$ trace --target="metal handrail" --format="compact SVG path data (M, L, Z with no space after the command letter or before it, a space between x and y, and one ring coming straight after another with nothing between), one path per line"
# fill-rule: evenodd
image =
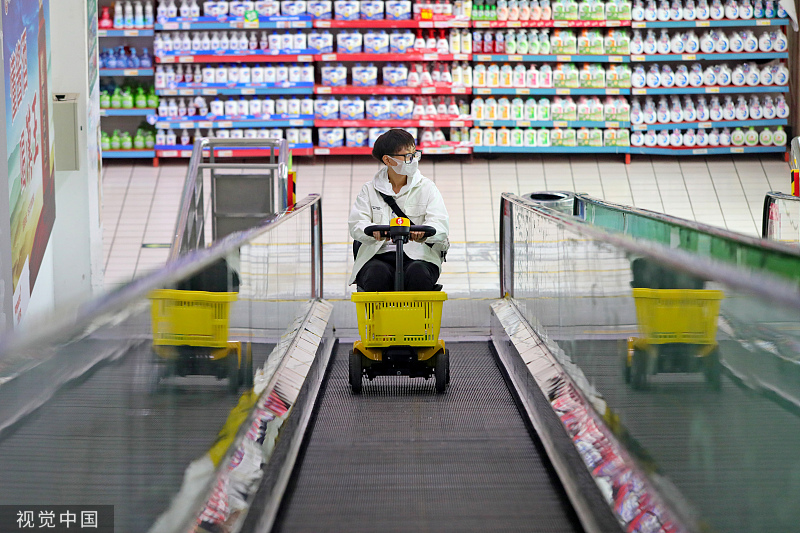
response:
M501 197L500 243L500 278L501 296L514 296L513 281L514 273L513 248L513 208L519 208L532 211L582 236L617 247L627 253L651 259L677 271L689 273L697 278L720 282L732 288L752 294L769 301L800 311L800 287L785 280L762 272L749 271L739 267L678 249L669 248L659 243L632 239L627 235L609 232L592 225L578 218L564 214L511 193L503 193ZM792 250L796 256L797 251L790 247L781 245L781 250ZM759 244L780 245L755 239Z
M770 215L773 205L778 201L800 202L800 197L774 191L769 191L765 196L762 212L762 238L766 240L766 242L778 242L776 241L770 240Z
M284 139L251 139L199 138L195 140L182 195L168 260L172 261L187 251L203 247L205 243L204 233L205 227L205 217L203 195L203 169L239 169L244 168L277 170L284 191L288 174L288 142ZM270 148L269 163L216 163L215 158L215 151L220 148L248 148ZM285 195L283 195L281 204L276 206L276 213L288 207ZM210 162L204 162L204 152L208 150Z

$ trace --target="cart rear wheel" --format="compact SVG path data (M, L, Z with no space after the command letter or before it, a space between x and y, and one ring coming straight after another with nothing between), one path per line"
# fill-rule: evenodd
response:
M446 349L445 352L447 355L446 376L446 382L449 386L451 375L450 370L449 349Z
M630 379L632 387L637 390L643 390L647 388L647 362L648 355L647 351L639 348L634 348L631 367L630 368Z
M241 382L244 387L249 389L253 387L254 381L253 361L252 354L252 343L247 343L244 353L241 355L244 359L244 365L242 365L241 374Z
M714 390L721 390L721 379L722 367L719 355L719 348L715 347L704 359L705 364L704 369L706 380L710 388Z
M237 354L234 352L229 352L226 357L228 366L228 388L230 393L235 394L237 393L241 382L240 376L241 370Z
M351 350L349 354L349 381L354 394L360 394L362 390L362 376L363 372L362 357L361 353L353 350Z
M436 355L436 359L434 372L435 378L435 387L437 393L444 393L447 386L449 362L449 351L445 350Z

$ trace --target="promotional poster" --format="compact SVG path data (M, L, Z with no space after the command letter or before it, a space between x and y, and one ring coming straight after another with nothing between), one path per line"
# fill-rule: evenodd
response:
M48 80L50 75L49 0L2 0L3 55L6 90L6 123L11 231L14 325L18 324L25 314L51 233L55 218L55 202L53 144Z

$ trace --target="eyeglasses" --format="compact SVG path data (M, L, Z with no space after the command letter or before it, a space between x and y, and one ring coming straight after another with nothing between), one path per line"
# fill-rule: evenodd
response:
M422 152L418 151L408 154L391 154L390 157L402 157L405 163L408 164L412 163L414 161L419 161L422 156Z

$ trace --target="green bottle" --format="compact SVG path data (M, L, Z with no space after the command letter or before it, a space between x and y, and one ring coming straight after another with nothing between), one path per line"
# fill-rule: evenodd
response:
M121 100L122 108L127 109L132 109L134 106L134 99L129 88L125 88L122 92L122 98Z
M133 140L133 145L135 149L140 150L145 149L145 136L143 131L140 128L136 133L136 134Z
M159 99L155 92L155 89L151 87L149 92L147 95L147 108L156 109L159 103Z
M137 109L142 109L147 107L147 97L145 93L143 88L139 87L136 91L136 94L134 104Z
M101 132L101 147L102 151L108 151L111 149L111 145L109 135L105 131Z
M120 89L116 88L113 93L110 100L111 108L118 109L122 107L122 97Z
M111 100L109 95L107 91L101 91L100 96L100 108L103 109L107 109L111 107Z
M120 137L119 134L119 130L114 130L110 139L110 146L111 150L119 150L121 145Z
M126 150L131 150L133 147L133 140L128 132L123 132L120 138L120 143L121 149Z
M152 131L148 131L146 134L145 139L145 147L148 149L153 149L155 145L155 136Z

